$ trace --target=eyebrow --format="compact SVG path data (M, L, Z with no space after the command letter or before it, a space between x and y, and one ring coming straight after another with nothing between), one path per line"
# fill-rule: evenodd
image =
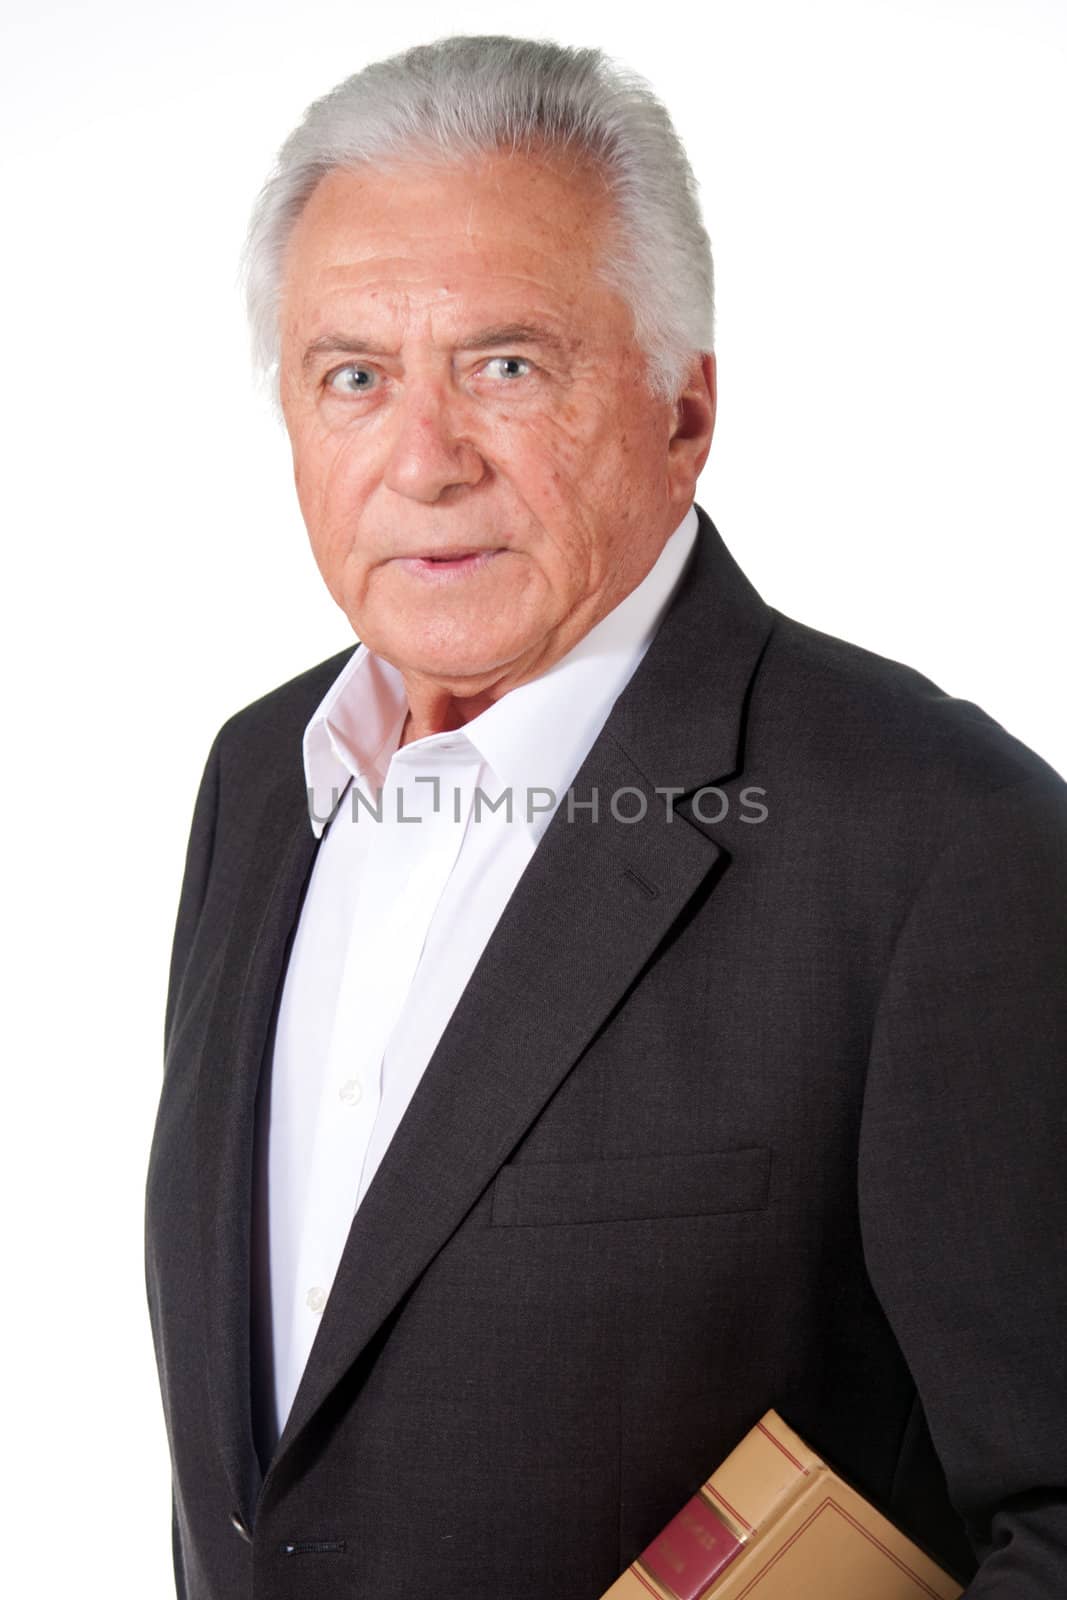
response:
M483 328L461 340L455 347L459 352L483 348L521 345L538 345L562 355L570 354L572 344L542 325L523 323L504 323ZM337 332L329 332L318 337L307 346L302 361L302 369L305 373L318 355L334 353L386 357L395 356L397 352L368 340Z

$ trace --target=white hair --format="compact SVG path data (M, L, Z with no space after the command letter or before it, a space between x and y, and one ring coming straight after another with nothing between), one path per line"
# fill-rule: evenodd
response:
M592 158L603 176L613 209L617 237L604 245L598 271L603 281L622 296L633 314L636 343L645 356L647 384L654 395L675 399L696 353L714 348L713 269L709 240L701 219L696 181L668 114L645 80L594 49L566 47L551 41L490 35L447 37L372 63L312 103L284 143L254 205L243 248L240 271L249 319L254 371L266 385L279 417L280 313L284 251L292 229L319 181L332 169L431 160L462 163L501 149L526 152L545 145L571 149Z

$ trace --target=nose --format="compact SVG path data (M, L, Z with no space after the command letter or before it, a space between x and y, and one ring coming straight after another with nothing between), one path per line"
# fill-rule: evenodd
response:
M461 485L473 485L480 481L486 470L485 463L477 448L457 431L453 408L441 384L424 384L412 389L397 402L392 422L395 429L383 478L386 486L398 494L425 503L435 503L448 489Z

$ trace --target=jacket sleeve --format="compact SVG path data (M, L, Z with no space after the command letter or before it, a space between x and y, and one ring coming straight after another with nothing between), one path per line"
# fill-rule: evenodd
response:
M219 792L220 748L223 732L221 728L213 742L206 761L194 806L174 929L164 1023L164 1055L168 1050L182 985L186 974L191 947L205 898L214 848ZM176 1600L186 1600L187 1589L177 1507L176 1490L172 1483L171 1504L172 1556Z
M206 761L194 807L173 936L164 1024L164 1052L168 1048L175 1014L196 928L204 902L213 854L218 806L220 762L220 749L225 727L215 736Z
M1063 1600L1067 1581L1067 785L1043 762L1037 774L972 802L929 871L898 936L873 1031L860 1137L858 1178L860 1219L869 1276L914 1378L952 1499L980 1563L966 1600Z

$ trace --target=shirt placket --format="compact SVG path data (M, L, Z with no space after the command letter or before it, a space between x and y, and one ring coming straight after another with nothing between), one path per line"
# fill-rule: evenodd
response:
M471 808L480 763L471 746L431 752L396 752L381 790L381 821L364 809L357 822L344 815L336 822L374 830L364 858L364 882L357 897L323 1089L318 1108L294 1295L292 1330L294 1349L307 1360L354 1214L365 1193L364 1175L382 1095L385 1050L412 983L432 917L459 852Z

